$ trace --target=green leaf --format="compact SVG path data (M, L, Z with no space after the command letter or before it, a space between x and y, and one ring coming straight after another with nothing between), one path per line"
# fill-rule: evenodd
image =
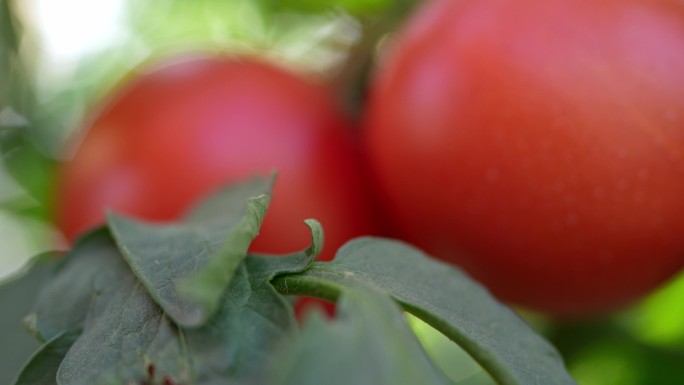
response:
M258 379L269 362L270 352L281 340L291 338L297 330L292 307L270 284L271 279L279 274L300 272L309 267L322 246L322 231L317 221L307 221L312 233L312 243L306 250L283 257L251 255L241 263L227 289L222 292L217 312L201 327L185 329L174 324L154 301L123 259L110 235L105 231L96 231L82 240L63 264L51 283L44 290L54 295L45 294L37 311L39 325L43 325L43 333L51 335L53 330L82 325L83 332L66 354L57 372L57 380L60 385L80 385L119 384L134 380L137 384L146 380L151 364L159 377L168 376L183 384L246 383ZM63 314L50 306L49 299L54 300L54 306L69 309L73 303L74 315ZM46 324L40 318L51 316L55 320ZM71 281L75 288L72 292L66 285ZM55 290L63 290L61 298Z
M357 288L344 290L337 309L338 318L331 322L316 314L308 319L301 336L279 352L274 359L274 369L267 384L279 385L326 384L330 385L367 384L381 385L450 384L443 374L434 367L408 326L399 307L386 295L373 290Z
M271 349L283 339L290 338L297 328L291 307L268 282L275 274L297 272L306 268L316 256L305 251L285 257L251 256L241 264L222 299L217 313L201 328L175 329L160 310L144 292L140 284L134 285L135 277L119 275L114 289L102 291L89 313L98 315L87 323L82 337L76 343L60 368L59 377L62 385L105 384L145 378L147 364L154 364L158 373L171 376L180 383L205 384L226 382L247 383L260 376L263 368L268 365ZM112 271L112 265L106 269Z
M317 221L305 221L312 231L312 243L306 250L286 256L272 256L250 255L239 268L224 295L220 309L202 328L186 330L185 338L197 372L197 384L223 383L227 380L260 383L265 368L270 362L272 349L284 340L289 340L297 330L291 306L283 297L276 292L270 282L277 274L296 273L308 268L322 247L322 231Z
M83 327L93 295L95 285L102 276L109 273L102 268L108 265L109 261L120 258L120 254L112 245L111 237L105 229L98 229L82 237L67 256L59 263L57 273L49 279L45 278L42 284L42 289L37 298L34 309L38 336L44 341L53 339L65 332Z
M179 224L156 224L130 219L111 213L107 216L111 232L130 267L154 299L175 322L185 327L198 327L205 323L216 310L223 292L235 273L237 268L246 256L248 247L257 234L269 203L272 179L255 178L247 183L234 185L211 198L192 213L187 222Z
M334 300L346 288L372 287L390 294L408 310L456 342L490 373L500 385L567 385L576 383L568 374L558 353L551 345L538 335L512 311L498 302L482 287L459 270L430 258L420 251L401 242L374 238L360 238L349 243L339 250L335 260L330 263L317 263L300 275L278 277L272 282L281 293L303 295L315 295Z
M27 133L28 127L21 127L17 128L0 128L0 153L1 159L10 175L22 186L27 194L23 197L25 207L28 201L30 206L22 208L21 213L27 216L45 220L50 217L54 196L54 176L56 165L55 161L44 156L32 142ZM4 206L17 211L8 203L0 202Z
M20 369L31 356L34 351L40 347L39 343L26 329L22 321L31 310L43 284L48 281L54 271L57 261L54 254L47 254L34 258L30 268L23 274L0 283L0 384L8 384L14 380Z
M21 373L15 381L13 385L57 385L56 378L57 372L60 364L66 355L68 351L80 334L80 330L61 333L41 347L35 354L24 368Z
M99 271L84 279L90 283L90 293L87 314L83 327L83 333L73 345L61 364L57 374L58 383L62 385L88 385L118 383L126 381L141 381L146 377L149 363L155 365L157 373L168 375L182 382L187 382L191 377L190 363L186 355L177 329L148 295L145 289L132 273L106 232L99 232L91 237L92 241L98 248L93 256L98 259ZM79 280L79 272L88 270L89 262L86 255L81 258L74 258L56 277L57 281ZM109 242L108 251L104 251L106 242ZM61 302L62 307L69 302ZM83 310L79 307L78 314Z

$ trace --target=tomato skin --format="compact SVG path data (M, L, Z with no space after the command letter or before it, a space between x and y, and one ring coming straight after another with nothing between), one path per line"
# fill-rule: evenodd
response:
M324 87L256 60L218 57L203 57L190 60L177 60L139 74L111 97L86 125L87 132L73 159L62 167L59 174L57 224L71 241L85 230L102 222L105 208L151 220L165 221L177 218L199 199L221 186L259 173L264 175L279 170L270 208L260 233L251 248L256 252L283 253L305 248L312 238L302 220L317 217L326 231L322 259L331 259L338 247L351 238L371 232L372 227L363 186L359 173L355 146L348 123L335 107L331 96Z
M684 266L684 5L675 1L605 0L485 0L439 0L428 3L400 34L375 77L367 116L365 139L379 193L404 237L435 255L459 265L488 286L494 294L507 301L559 316L578 317L593 315L628 305L666 280Z

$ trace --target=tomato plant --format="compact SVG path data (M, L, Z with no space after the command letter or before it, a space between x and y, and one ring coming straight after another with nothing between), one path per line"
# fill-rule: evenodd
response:
M598 313L630 303L666 280L684 265L684 5L677 1L606 0L516 1L439 0L428 3L394 41L375 78L367 120L367 144L379 191L406 239L466 269L502 299L562 316L579 316Z
M311 238L302 220L312 217L319 218L323 225L334 224L326 234L327 249L322 258L331 259L333 251L352 237L368 233L371 227L362 184L357 167L356 150L347 121L335 107L325 88L294 75L255 60L206 57L170 61L135 76L110 97L90 118L85 126L86 133L72 160L62 166L58 180L57 217L59 228L72 240L86 229L102 222L106 208L152 220L169 220L180 216L194 201L226 183L258 173L267 174L274 170L279 172L275 200L253 249L262 252L284 252L304 248Z

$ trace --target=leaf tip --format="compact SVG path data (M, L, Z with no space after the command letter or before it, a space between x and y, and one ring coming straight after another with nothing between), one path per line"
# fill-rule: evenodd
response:
M323 249L324 243L324 232L323 228L321 224L318 220L310 218L305 220L304 222L309 229L311 234L311 241L310 246L306 249L306 254L314 259L318 257Z

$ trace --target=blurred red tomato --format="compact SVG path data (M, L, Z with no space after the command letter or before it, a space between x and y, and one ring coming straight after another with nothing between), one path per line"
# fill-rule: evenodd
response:
M194 202L222 185L259 173L268 175L274 168L279 171L272 202L261 232L252 247L255 251L276 253L289 252L306 247L311 239L303 220L316 217L323 225L326 232L323 259L331 259L338 247L353 237L369 233L371 229L366 200L358 170L356 151L346 120L337 109L325 88L259 61L209 57L167 63L150 71L134 75L132 80L112 95L86 125L87 133L74 158L60 169L58 184L57 223L71 241L85 230L102 222L105 208L153 220L170 220L178 217Z
M374 83L368 117L367 143L380 192L405 237L432 253L460 265L505 300L558 315L577 316L598 313L630 303L663 282L684 265L684 3L680 1L645 0L439 0L428 3L395 42Z

